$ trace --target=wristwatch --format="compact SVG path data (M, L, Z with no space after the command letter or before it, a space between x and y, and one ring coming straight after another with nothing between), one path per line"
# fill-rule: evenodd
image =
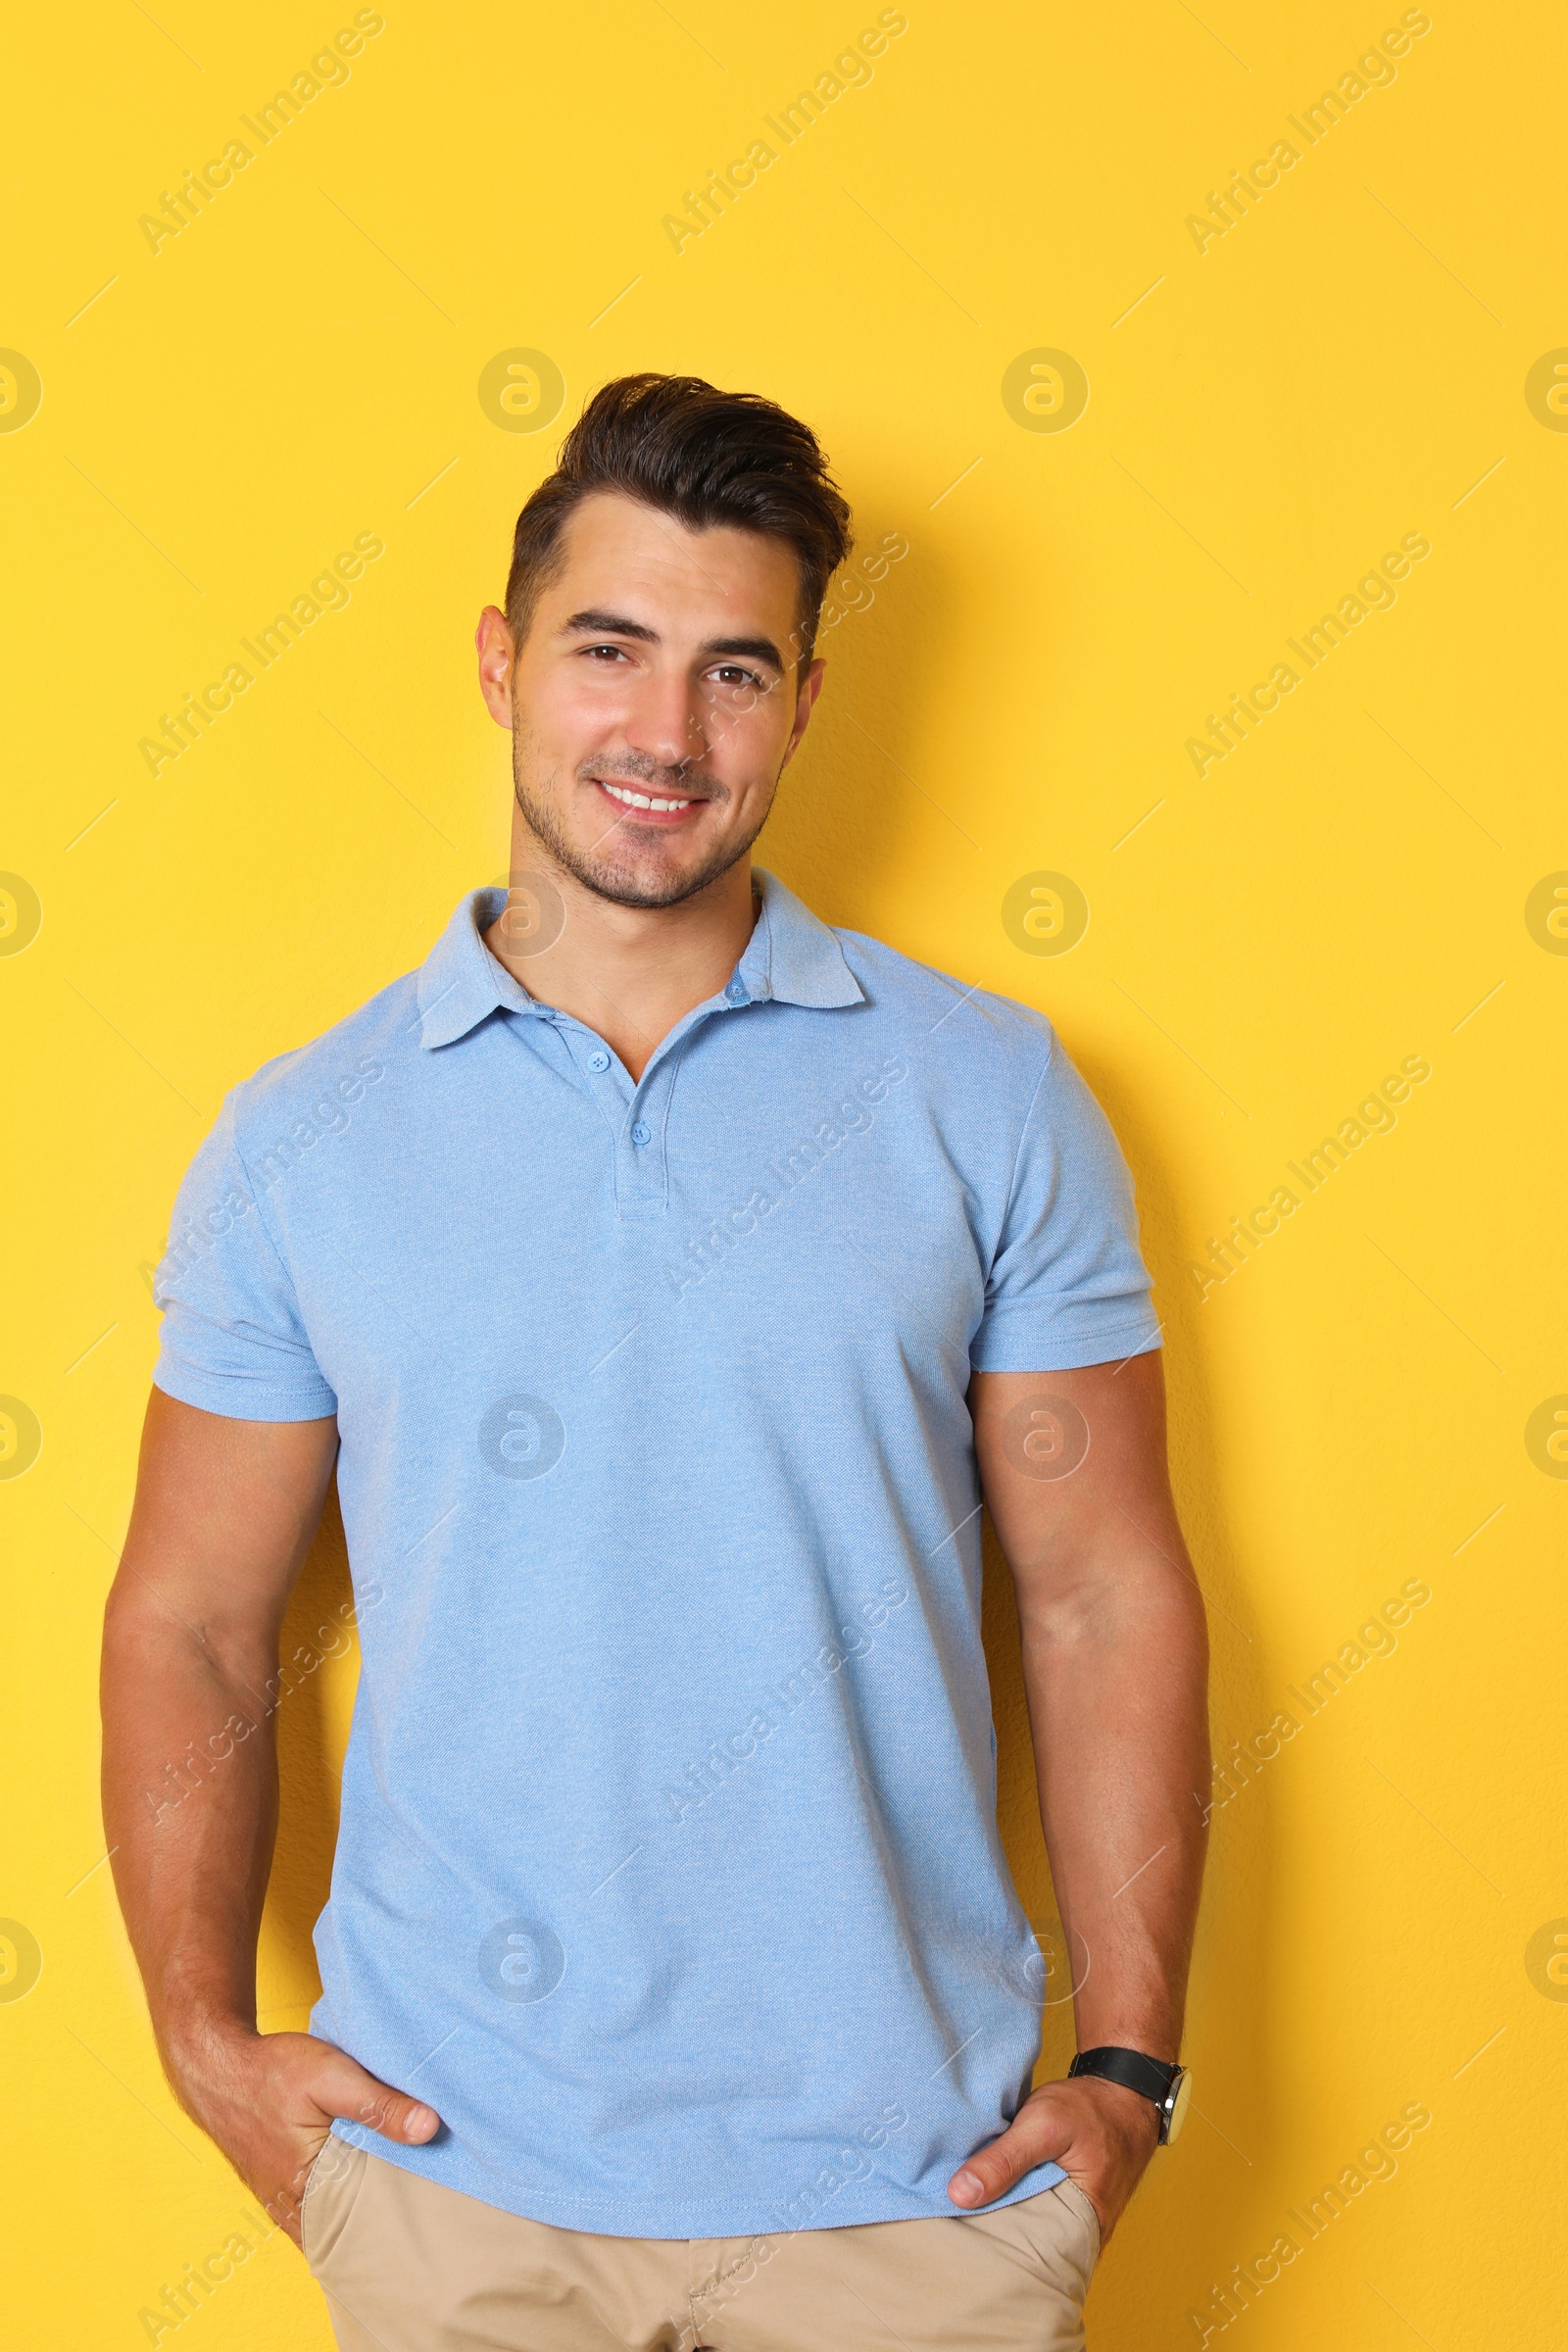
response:
M1168 2064L1127 2047L1105 2046L1075 2054L1068 2071L1070 2077L1093 2076L1121 2084L1152 2101L1159 2116L1158 2145L1175 2140L1185 2119L1190 2089L1190 2074L1179 2064Z

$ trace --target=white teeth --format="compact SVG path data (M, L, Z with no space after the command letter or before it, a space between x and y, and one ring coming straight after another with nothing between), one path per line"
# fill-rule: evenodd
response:
M618 787L600 778L603 790L627 806L661 811L678 811L692 805L690 799L677 800L654 798L634 792L628 788Z

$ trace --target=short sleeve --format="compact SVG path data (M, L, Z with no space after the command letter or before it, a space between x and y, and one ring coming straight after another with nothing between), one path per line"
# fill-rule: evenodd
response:
M174 1399L228 1417L287 1423L332 1416L338 1401L316 1361L287 1268L269 1231L235 1136L235 1098L231 1095L180 1186L167 1250L155 1276L154 1298L165 1318L153 1384Z
M1068 1370L1149 1351L1160 1345L1159 1325L1151 1305L1151 1282L1140 1252L1131 1175L1104 1114L1057 1040L1053 1040L1051 1058L1037 1088L1020 1140L1007 1208L988 1278L985 1311L970 1351L977 1371Z

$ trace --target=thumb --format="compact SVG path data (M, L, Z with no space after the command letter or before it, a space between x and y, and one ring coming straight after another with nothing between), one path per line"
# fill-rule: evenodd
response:
M384 2083L344 2053L335 2052L315 2088L315 2097L325 2115L359 2123L386 2137L414 2145L428 2141L440 2127L440 2119L432 2108Z
M971 2155L948 2184L949 2201L969 2211L988 2204L1006 2193L1024 2174L1046 2161L1061 2159L1070 2144L1071 2135L1037 2093L1023 2106L1007 2132Z

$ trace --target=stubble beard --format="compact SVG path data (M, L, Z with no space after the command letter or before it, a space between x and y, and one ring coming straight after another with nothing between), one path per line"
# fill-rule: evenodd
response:
M587 891L611 904L649 909L676 906L708 888L747 856L771 812L772 795L754 828L741 839L717 843L699 866L654 879L646 875L633 858L614 854L620 822L612 818L600 839L583 849L569 838L555 803L534 790L524 772L521 727L514 727L513 766L515 803L527 824L554 861ZM622 760L611 779L662 797L681 798L680 784L668 782L668 770L622 775ZM585 763L579 774L605 772L605 762ZM717 801L730 797L721 789L704 791L703 797Z

